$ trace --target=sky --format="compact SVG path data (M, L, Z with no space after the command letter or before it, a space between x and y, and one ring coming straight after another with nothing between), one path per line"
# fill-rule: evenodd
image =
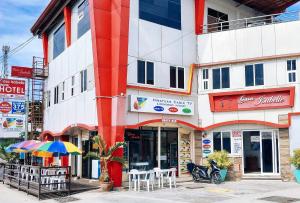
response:
M9 45L12 49L25 41L31 37L30 29L38 17L49 2L51 0L0 0L0 51L0 55L2 55L2 45ZM9 66L13 65L22 66L32 66L32 56L43 56L42 49L42 44L40 39L35 39L19 52L9 58ZM290 7L288 11L300 10L300 2L295 5ZM2 66L1 62L0 66Z

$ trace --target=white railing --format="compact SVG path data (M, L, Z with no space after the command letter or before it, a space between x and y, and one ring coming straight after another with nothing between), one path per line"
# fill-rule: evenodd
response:
M207 33L220 32L229 30L233 30L251 27L261 26L266 25L282 23L300 20L299 15L300 11L293 11L291 12L280 13L269 15L259 16L247 18L228 21L221 21L214 23L203 25L202 30L203 28L203 33Z

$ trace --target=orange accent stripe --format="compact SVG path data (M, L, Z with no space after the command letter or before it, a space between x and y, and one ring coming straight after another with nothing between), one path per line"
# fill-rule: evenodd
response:
M191 64L190 67L188 82L187 86L187 90L185 91L181 91L171 90L159 88L149 87L134 85L127 85L127 88L131 89L135 89L148 91L155 92L160 92L173 94L180 95L191 95L192 89L192 84L193 80L194 70L196 66L195 64Z
M67 46L68 48L71 44L71 32L72 34L71 27L71 8L69 7L65 7L64 10L64 14L65 28L66 38Z

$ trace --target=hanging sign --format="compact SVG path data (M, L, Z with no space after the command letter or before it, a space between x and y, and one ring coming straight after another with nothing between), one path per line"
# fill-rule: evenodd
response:
M194 115L194 102L192 101L178 100L166 98L160 98L148 97L144 96L130 95L130 106L129 110L133 112L154 113L166 114L181 115L188 115L186 116Z
M33 69L28 67L12 66L11 69L11 76L13 77L28 78L28 79L32 78L33 74Z
M24 97L25 95L25 82L24 80L20 80L4 79L0 79L0 96L12 98L17 97Z
M232 130L231 141L231 155L238 156L242 156L242 131L240 130Z

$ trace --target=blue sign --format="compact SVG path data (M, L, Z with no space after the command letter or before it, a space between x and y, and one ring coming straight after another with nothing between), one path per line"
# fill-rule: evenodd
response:
M203 140L203 144L210 144L212 142L209 140Z
M13 101L12 104L12 114L25 114L25 102L15 101Z
M155 106L154 109L155 111L160 112L164 111L164 108L161 106Z

